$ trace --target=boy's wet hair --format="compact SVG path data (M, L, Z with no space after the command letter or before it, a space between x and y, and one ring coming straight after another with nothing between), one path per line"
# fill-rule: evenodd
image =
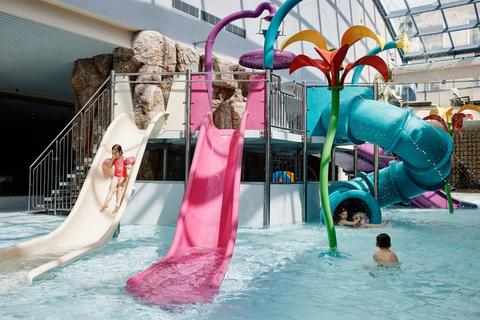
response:
M391 240L389 235L385 233L382 233L378 235L376 239L378 246L382 248L389 248L390 246Z

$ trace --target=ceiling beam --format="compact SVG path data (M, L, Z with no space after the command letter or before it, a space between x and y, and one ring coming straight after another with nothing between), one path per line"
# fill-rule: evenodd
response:
M36 0L1 0L2 11L60 29L81 35L120 47L131 48L131 40L134 32L139 30L132 27L103 17L86 12L72 6L68 6L58 1L50 0L48 2Z
M462 58L443 61L437 61L425 63L403 65L393 68L392 72L395 82L406 83L421 83L436 82L446 80L467 79L477 77L480 75L480 58Z
M75 100L70 100L51 97L14 91L8 90L0 89L0 98L7 99L22 101L31 102L41 104L52 105L66 107L75 107Z

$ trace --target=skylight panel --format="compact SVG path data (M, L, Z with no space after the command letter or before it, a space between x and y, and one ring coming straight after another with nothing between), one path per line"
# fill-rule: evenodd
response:
M471 29L463 30L452 32L451 33L452 40L454 44L455 47L460 47L465 46L476 45L480 44L480 30L477 28L473 28Z
M394 0L381 0L381 2L383 6L387 12L387 15L393 13L407 12L407 7L404 1Z
M449 28L460 26L470 25L478 23L477 14L476 16L475 8L473 4L467 5L445 9L444 8L444 12L447 23Z
M395 18L391 18L390 20L394 29L396 37L400 36L405 32L408 36L413 35L417 33L417 31L412 19L410 15L406 15L408 16L403 16Z
M412 16L417 26L419 32L422 33L430 32L440 30L444 30L446 27L444 21L443 16L440 10L428 12L412 15Z
M411 10L413 9L422 8L422 9L429 8L434 8L439 6L439 4L437 0L406 0L407 3Z

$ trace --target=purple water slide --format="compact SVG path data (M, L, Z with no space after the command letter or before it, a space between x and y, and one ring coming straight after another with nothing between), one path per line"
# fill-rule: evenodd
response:
M419 196L412 198L411 202L408 206L424 208L448 208L448 201L445 192L441 190L436 191L429 191ZM374 162L374 144L364 144L358 146L358 171L368 173L373 172L374 168L373 164ZM335 161L336 165L342 168L346 173L354 173L354 151L347 150L349 151L340 151L335 154ZM478 206L474 203L472 203L455 198L452 198L453 202L454 208L477 208ZM379 167L380 169L388 166L389 162L393 160L392 158L387 158L379 157ZM383 148L379 148L379 156L385 156Z

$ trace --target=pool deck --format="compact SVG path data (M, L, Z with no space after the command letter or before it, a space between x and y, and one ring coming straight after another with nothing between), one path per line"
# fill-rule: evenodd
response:
M461 190L463 191L454 191L451 193L452 197L460 199L460 200L469 202L477 204L480 208L480 190L466 191Z

